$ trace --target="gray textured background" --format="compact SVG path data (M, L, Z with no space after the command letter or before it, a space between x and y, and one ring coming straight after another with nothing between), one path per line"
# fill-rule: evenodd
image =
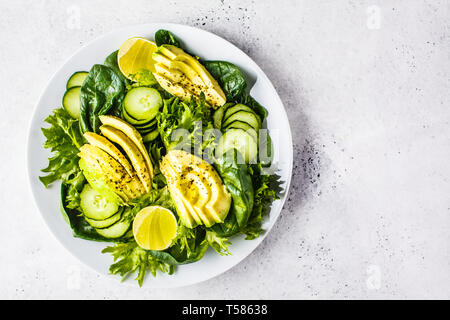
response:
M314 0L240 1L217 0L187 1L37 1L0 1L0 160L1 166L0 191L0 298L277 298L450 298L449 212L450 98L450 1L393 0L349 1ZM27 184L25 157L27 129L35 103L51 76L73 52L97 37L122 26L159 21L181 23L209 30L231 41L250 55L262 68L273 82L287 109L294 137L294 176L289 198L277 224L259 248L240 264L219 277L200 284L179 289L161 290L140 289L120 284L117 280L97 274L78 262L50 234L33 203Z

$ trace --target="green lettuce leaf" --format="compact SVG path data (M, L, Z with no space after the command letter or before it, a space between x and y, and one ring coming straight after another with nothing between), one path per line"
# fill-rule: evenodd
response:
M79 174L78 157L79 148L84 144L83 138L80 134L78 120L73 119L63 108L53 110L53 114L47 117L44 121L52 125L48 128L41 128L46 140L43 147L49 149L53 154L49 159L49 165L41 171L49 174L39 177L40 181L47 187L52 183L61 179L63 183L67 183Z
M174 149L183 149L190 148L195 150L195 143L200 142L204 131L213 127L210 117L211 113L211 109L205 103L203 93L198 100L192 99L189 101L182 101L177 98L165 99L163 109L157 117L158 121L158 126L161 138L167 151Z
M174 265L166 263L155 257L147 251L139 247L135 241L132 241L127 243L117 243L113 246L110 246L102 250L102 253L110 253L113 257L115 262L110 266L109 270L111 274L119 274L122 278L124 280L130 275L137 272L137 276L136 279L141 287L145 276L148 271L154 276L156 276L158 270L164 273L173 274L174 270Z
M228 246L232 244L231 243L228 238L225 237L220 235L216 232L213 230L207 230L206 233L206 238L205 238L208 243L215 251L221 255L229 255L231 254L228 249Z
M280 176L273 174L275 175L262 174L262 165L258 164L249 166L254 188L254 204L253 209L246 226L241 231L246 234L246 239L249 240L257 238L264 231L261 226L265 216L270 210L272 202L278 199L282 190Z

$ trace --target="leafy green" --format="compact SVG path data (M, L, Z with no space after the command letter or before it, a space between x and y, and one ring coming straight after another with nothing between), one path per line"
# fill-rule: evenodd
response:
M226 237L222 236L215 231L213 230L207 230L206 233L206 238L205 238L208 243L215 251L221 255L229 255L231 254L228 249L228 246L232 244L231 243Z
M253 209L246 226L241 231L246 234L246 239L250 240L258 237L263 231L261 227L264 217L270 210L270 206L272 202L278 199L282 190L280 176L273 174L275 175L262 174L262 164L257 164L249 167L254 188L254 204Z
M46 140L43 147L49 149L53 154L49 159L49 165L41 171L49 175L39 177L40 181L47 187L52 183L61 179L65 184L79 174L78 159L77 155L81 146L84 142L79 130L78 120L73 119L63 108L53 110L53 114L47 117L44 121L52 125L48 128L41 128Z
M139 247L135 241L131 241L127 243L117 243L113 246L108 247L102 250L102 253L110 253L116 262L110 266L110 270L111 274L119 274L124 280L131 274L137 271L138 274L136 278L140 286L142 286L145 275L148 271L155 277L158 270L164 273L173 274L174 270L174 265L166 263L155 257L149 252Z
M254 194L252 180L245 164L239 163L238 158L238 151L235 149L232 150L232 157L225 154L217 158L215 165L216 168L222 178L225 185L231 194L233 200L231 210L227 217L227 222L232 222L232 216L236 218L237 225L241 228L245 226L253 209Z
M203 135L203 131L208 128L212 128L212 123L210 117L210 109L205 103L203 93L198 100L192 98L188 101L181 101L177 98L165 99L163 108L158 116L158 126L161 138L167 151L177 148L189 148L195 145Z
M120 78L124 84L126 86L132 83L131 82L131 81L126 78L121 71L118 64L117 53L118 55L118 50L115 51L109 55L107 57L104 62L104 65L111 68Z
M112 68L102 65L96 64L91 69L86 79L81 87L81 98L80 121L80 125L82 133L89 131L98 132L100 124L99 115L111 114L118 115L121 111L121 104L124 97L126 88L121 78Z
M105 242L109 242L112 240L102 236L98 234L94 228L88 224L80 210L79 205L79 197L76 208L70 208L69 206L72 202L68 199L71 186L63 183L61 186L61 203L60 208L62 214L72 230L74 237L75 237L87 240L100 241ZM127 235L120 238L114 239L115 242L126 242L131 240ZM131 207L127 207L124 212L124 214L129 220L132 213Z
M267 110L260 104L251 96L246 92L245 91L238 97L236 102L241 103L248 106L254 110L261 118L261 121L264 121L268 114Z
M218 82L226 95L228 103L229 102L241 103L250 107L260 116L262 121L266 118L268 114L266 109L261 105L252 97L246 92L247 84L245 78L239 68L233 64L225 61L205 61L203 64L211 74Z
M245 79L238 67L231 63L223 61L206 61L203 63L206 68L211 74L219 83L225 94L226 94L227 100L234 100L238 97L245 91L247 84Z
M168 30L160 29L155 34L155 41L158 47L159 46L166 44L173 45L177 47L180 47L180 43L178 39L169 31Z
M68 179L63 182L64 185L67 186L67 191L65 199L66 204L67 208L71 209L75 209L81 212L80 201L80 195L86 180L81 170L78 171L78 172Z

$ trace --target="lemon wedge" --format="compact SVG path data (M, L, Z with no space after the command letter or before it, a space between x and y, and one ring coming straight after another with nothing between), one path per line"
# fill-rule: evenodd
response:
M155 62L152 57L158 46L153 41L139 37L135 37L127 40L123 43L119 49L117 58L119 67L124 76L131 80L137 80L136 77L141 71L146 70L153 72L155 71L154 66Z
M177 221L173 213L168 209L158 206L150 206L142 209L136 216L133 223L133 235L138 245L145 250L163 250L168 248L176 237L177 233Z

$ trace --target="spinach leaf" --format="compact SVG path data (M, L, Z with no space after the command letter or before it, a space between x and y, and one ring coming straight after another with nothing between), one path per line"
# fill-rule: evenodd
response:
M260 116L262 122L267 117L268 113L268 111L251 96L251 95L244 91L239 97L238 97L236 102L241 103L251 108Z
M245 91L247 84L245 79L238 67L231 63L223 61L206 61L202 63L211 74L219 83L225 94L226 94L227 100L234 100L241 95Z
M99 115L112 114L116 115L121 112L121 106L125 93L125 86L119 75L111 68L103 65L96 64L91 69L86 79L81 87L81 99L80 126L83 133L89 131L98 132L100 124Z
M233 149L233 156L230 157L225 154L220 157L216 160L215 166L224 183L232 197L232 206L225 222L226 223L231 223L231 226L226 229L236 230L237 226L241 228L245 227L253 209L254 193L251 176L245 164L238 163L238 151ZM220 229L213 229L215 230L220 232ZM233 225L234 221L235 218L236 224Z
M225 61L206 61L202 63L218 82L226 95L228 103L229 102L241 103L250 107L260 116L262 121L267 117L267 110L246 92L247 83L242 73L236 65Z
M160 29L155 34L155 41L158 47L159 46L166 44L173 45L177 47L180 47L180 43L178 39L169 31L168 30Z
M121 79L123 82L125 86L131 84L131 81L124 76L119 67L117 57L118 51L119 50L115 51L108 56L107 57L104 62L104 65L111 68Z

